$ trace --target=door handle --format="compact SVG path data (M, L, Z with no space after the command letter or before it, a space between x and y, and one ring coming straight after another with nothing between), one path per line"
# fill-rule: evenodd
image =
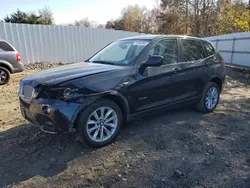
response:
M179 67L175 67L177 68L173 68L174 73L175 72L183 70Z

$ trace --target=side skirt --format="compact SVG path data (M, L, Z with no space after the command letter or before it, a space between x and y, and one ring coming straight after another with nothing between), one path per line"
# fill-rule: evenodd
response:
M170 110L177 109L182 107L194 105L198 102L200 98L198 97L193 97L193 98L181 101L175 102L177 103L173 103L166 105L160 106L150 109L135 113L128 116L127 121L131 121L139 118L145 116L149 116L153 115L162 114Z

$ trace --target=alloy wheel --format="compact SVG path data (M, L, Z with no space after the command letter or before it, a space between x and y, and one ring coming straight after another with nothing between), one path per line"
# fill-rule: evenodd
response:
M95 142L103 142L107 140L113 135L117 128L118 124L118 118L117 114L112 108L108 107L101 107L92 112L87 121L87 133L90 139Z
M208 90L205 101L206 105L206 106L209 110L213 109L216 105L218 101L219 93L217 88L216 87L212 87Z
M3 70L0 70L0 83L4 83L6 81L8 77L7 73Z

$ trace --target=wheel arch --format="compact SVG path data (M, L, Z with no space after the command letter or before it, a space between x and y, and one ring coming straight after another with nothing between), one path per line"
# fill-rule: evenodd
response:
M222 88L223 82L221 78L217 76L213 76L215 77L210 78L208 82L213 82L217 84L219 87L221 92Z
M5 61L0 60L0 67L2 67L6 69L11 73L13 73L13 68L11 64Z
M96 96L89 101L88 105L81 106L76 112L74 117L71 121L73 125L73 127L75 127L78 120L81 114L87 106L91 105L93 103L97 100L102 99L106 99L110 100L115 103L117 104L121 111L123 116L123 121L126 122L130 113L130 109L129 104L125 96L122 94L116 91L109 91L107 92L106 92Z
M127 121L128 116L130 113L129 103L128 102L126 98L121 94L119 93L115 94L109 93L105 95L100 98L107 99L108 99L116 103L119 107L122 112L123 116L123 120L126 121Z

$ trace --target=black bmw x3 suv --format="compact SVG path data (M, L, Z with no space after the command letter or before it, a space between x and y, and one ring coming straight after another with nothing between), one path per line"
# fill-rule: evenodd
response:
M91 147L101 147L113 141L117 135L120 128L124 122L131 120L139 116L150 114L158 110L162 111L185 105L195 105L199 111L207 113L212 112L216 107L219 101L220 96L225 78L225 69L223 59L210 42L198 38L183 36L144 35L122 39L109 44L93 56L84 62L63 66L35 73L20 81L19 92L22 116L33 124L38 126L44 131L49 133L70 132L76 131L81 142Z

